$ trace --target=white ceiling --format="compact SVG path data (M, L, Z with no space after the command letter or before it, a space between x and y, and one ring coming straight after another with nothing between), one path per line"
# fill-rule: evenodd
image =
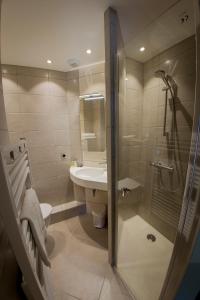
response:
M47 68L65 71L71 69L68 62L69 59L76 59L80 62L80 66L91 64L100 61L104 60L104 12L110 6L114 7L118 11L124 39L127 44L127 54L141 61L148 59L148 53L153 54L154 40L148 44L148 47L142 57L137 48L148 39L149 33L145 28L151 28L154 20L160 20L159 16L164 15L168 8L178 1L176 0L103 0L3 0L2 11L2 30L1 43L2 47L1 51L2 63L9 64ZM89 48L92 50L92 55L87 55L85 51ZM54 63L49 66L46 62L47 59L51 59ZM160 49L157 38L156 47ZM191 0L184 0L180 2L191 2ZM176 35L170 40L177 40ZM167 46L171 43L166 41ZM183 40L184 33L181 37ZM161 32L159 36L163 36Z

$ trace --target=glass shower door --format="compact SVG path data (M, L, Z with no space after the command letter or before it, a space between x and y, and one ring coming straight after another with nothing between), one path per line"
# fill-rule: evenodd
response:
M118 110L117 165L116 171L117 177L117 193L116 256L115 265L120 276L137 300L155 300L159 299L172 255L177 234L187 171L192 131L195 95L196 68L195 30L192 3L188 0L182 0L168 9L130 40L124 39L124 45L120 39L124 37L121 29L122 36L118 37L118 77L119 91L117 101Z

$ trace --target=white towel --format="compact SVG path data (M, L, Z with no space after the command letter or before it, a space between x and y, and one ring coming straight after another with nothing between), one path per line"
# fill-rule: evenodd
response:
M39 201L35 191L33 188L26 190L24 201L20 218L22 220L26 219L29 222L33 236L41 258L46 266L50 267L51 266L46 250L45 242L46 232L46 228L45 224L40 207Z

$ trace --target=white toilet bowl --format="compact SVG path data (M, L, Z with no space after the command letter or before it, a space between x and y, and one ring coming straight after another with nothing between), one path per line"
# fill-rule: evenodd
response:
M43 218L45 222L47 228L49 226L51 219L51 215L53 207L50 204L46 203L41 203L40 206Z

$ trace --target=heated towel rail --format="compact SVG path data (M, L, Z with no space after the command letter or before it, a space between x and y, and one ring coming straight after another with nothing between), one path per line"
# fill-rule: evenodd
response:
M49 274L50 270L45 266L40 258L28 221L24 220L22 223L20 220L20 215L23 204L24 197L26 189L31 188L31 179L29 158L27 146L25 141L23 141L18 144L4 147L1 148L0 157L0 193L1 197L0 204L0 214L4 224L12 248L17 260L19 266L23 275L23 281L22 286L28 299L35 300L51 300L52 298L51 287L49 279Z

